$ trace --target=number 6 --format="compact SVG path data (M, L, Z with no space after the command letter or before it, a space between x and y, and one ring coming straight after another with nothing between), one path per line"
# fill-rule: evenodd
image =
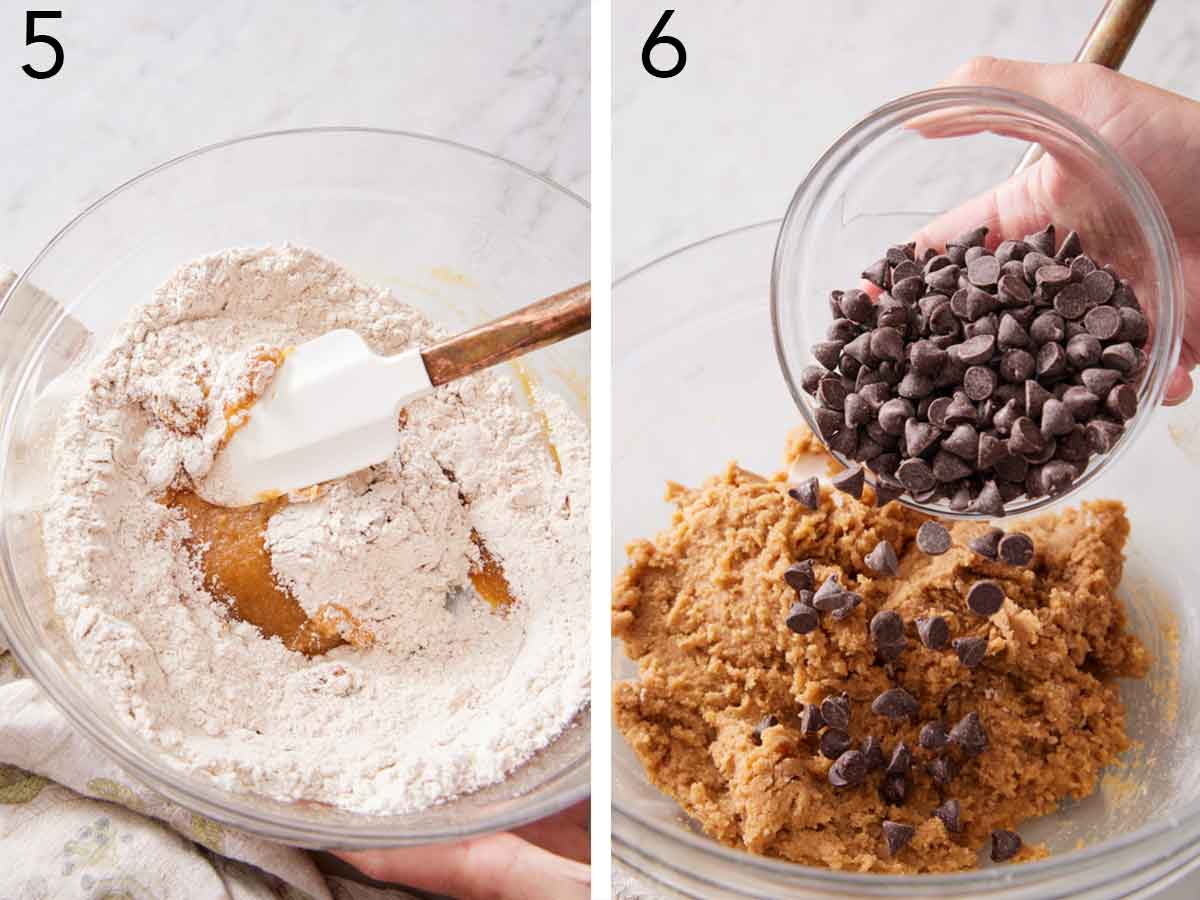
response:
M670 78L683 70L687 60L686 50L682 42L677 38L670 36L663 36L661 32L675 11L669 9L664 12L645 43L642 50L642 63L647 72L656 77L663 78ZM676 51L677 59L674 65L668 69L659 69L654 66L651 60L651 52L658 44L665 44L671 47Z

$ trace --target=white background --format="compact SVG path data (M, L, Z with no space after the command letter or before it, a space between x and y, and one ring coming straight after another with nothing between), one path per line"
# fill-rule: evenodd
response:
M424 132L474 145L523 164L587 197L589 178L589 9L587 0L510 0L503 2L272 0L204 0L24 3L0 1L0 262L20 270L61 226L102 193L151 166L205 144L255 132L318 125L362 125ZM24 47L24 11L30 8L63 9L63 21L38 24L64 44L66 62L60 73L49 80L32 80L20 68L26 61L45 69L52 56L48 47Z
M619 276L678 247L739 226L782 216L793 191L812 163L842 131L878 105L903 94L931 87L971 56L985 54L1048 61L1070 60L1102 4L1097 0L975 0L971 2L875 0L829 2L782 0L678 0L666 33L682 39L689 55L685 70L670 79L651 78L641 66L641 48L666 5L633 0L616 0L613 23L613 273ZM1200 96L1200 4L1185 0L1159 0L1123 69L1128 74L1190 96ZM1157 900L1192 900L1200 895L1200 874L1158 895ZM663 47L653 59L665 68L674 61L673 51Z

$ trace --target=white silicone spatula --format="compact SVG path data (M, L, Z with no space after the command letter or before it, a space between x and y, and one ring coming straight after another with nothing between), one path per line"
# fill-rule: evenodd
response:
M249 410L249 420L233 434L197 490L205 501L224 506L246 506L281 493L329 481L386 459L397 446L399 409L436 387L580 333L590 328L590 282L543 299L477 328L427 347L388 357L375 355L355 332L345 329L332 331L291 351L267 391Z

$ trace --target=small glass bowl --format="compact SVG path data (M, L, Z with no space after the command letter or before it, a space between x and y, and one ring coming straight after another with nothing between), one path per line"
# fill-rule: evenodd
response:
M585 708L559 737L501 783L410 815L360 815L313 802L288 802L224 790L177 767L169 754L145 741L118 718L104 692L80 665L53 609L52 590L42 567L40 511L49 495L54 413L71 393L64 381L79 374L125 316L182 262L233 246L259 246L286 241L315 248L455 330L465 329L589 277L590 213L583 199L515 164L475 149L427 136L375 129L321 128L257 135L204 148L150 170L96 202L55 236L8 292L0 309L0 589L0 625L16 657L77 729L133 776L165 797L221 822L278 841L309 847L377 847L422 844L506 829L557 812L589 793L590 715ZM522 358L523 371L563 398L581 417L588 417L589 340L580 336ZM390 741L429 740L429 735L395 734ZM255 685L241 685L252 703Z
M1005 90L985 88L931 90L900 98L872 112L837 139L797 188L782 224L775 250L771 284L771 311L778 359L792 395L807 423L815 432L814 401L800 386L800 372L814 362L810 345L822 339L830 320L829 291L858 286L860 272L890 246L913 239L930 221L1006 180L1027 142L1038 142L1063 173L1038 220L1056 224L1060 241L1070 227L1081 233L1086 253L1113 265L1123 280L1131 283L1151 324L1147 366L1138 385L1139 410L1112 451L1091 458L1083 475L1064 493L1031 500L1023 496L1007 504L1005 515L1020 515L1054 504L1073 494L1119 458L1135 440L1162 399L1168 376L1179 357L1184 319L1184 297L1178 248L1165 214L1143 177L1085 124L1036 99ZM945 518L979 518L980 513L952 512L944 499L921 503L906 495L900 500L912 508ZM993 232L987 238L989 246L1025 235ZM834 452L843 464L853 462Z

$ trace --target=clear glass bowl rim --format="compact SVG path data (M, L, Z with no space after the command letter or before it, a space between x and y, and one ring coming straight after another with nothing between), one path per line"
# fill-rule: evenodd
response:
M1200 800L1192 802L1185 812L1173 814L1129 833L1028 863L947 874L928 874L916 876L843 872L786 862L727 847L710 838L678 826L665 826L622 804L618 793L614 788L612 799L613 812L612 841L615 855L623 842L620 825L624 818L664 839L667 844L678 842L734 867L730 872L712 873L689 869L683 874L727 890L735 883L721 878L735 872L737 867L749 867L765 875L780 878L779 885L819 889L821 885L847 892L856 887L877 895L881 888L895 887L898 896L923 896L922 891L936 891L938 896L957 896L954 891L968 892L984 888L1033 887L1044 880L1074 872L1080 875L1079 891L1103 887L1111 878L1130 873L1150 863L1148 858L1128 859L1119 871L1098 870L1107 857L1145 842L1147 854L1164 854L1156 860L1177 857L1179 870L1200 854ZM719 241L762 229L781 229L784 219L776 218L747 224L683 245L616 278L613 283L614 316L619 302L617 287L669 261ZM1193 833L1184 846L1164 850L1154 839L1187 829ZM667 855L659 853L659 861L669 868L675 868ZM641 872L649 878L657 877L654 872ZM614 742L623 739L614 733ZM853 896L848 893L839 893L835 896Z
M13 639L4 611L0 610L0 632L25 672L33 678L72 725L116 761L118 765L172 801L221 822L266 838L308 846L358 848L432 844L510 829L549 816L585 798L590 792L590 776L574 785L571 778L590 774L590 754L586 752L556 773L544 784L567 783L534 802L522 803L514 797L513 808L504 813L482 816L467 827L410 835L370 824L370 816L362 815L357 824L308 822L284 825L233 795L213 788L164 765L144 763L136 751L126 748L124 734L115 734L91 714L91 709L78 709L66 697L54 677L48 677L36 651ZM591 205L580 195L521 164L471 145L425 133L365 126L316 126L254 133L208 144L158 164L119 184L83 209L56 233L22 271L0 301L0 316L7 310L9 302L61 240L87 218L117 196L167 170L204 155L250 143L317 135L365 135L419 142L474 156L516 171L589 211ZM0 535L0 578L6 591L20 598L6 542ZM22 395L35 363L44 349L45 337L22 364L13 383L12 396ZM0 420L0 446L7 446L12 434L14 405L8 406ZM569 728L575 728L591 714L585 705ZM0 472L6 465L0 457Z
M792 398L811 430L818 432L810 406L788 364L781 324L784 302L781 281L784 235L802 209L816 201L829 177L837 170L848 147L870 141L915 116L962 106L986 107L1021 117L1037 117L1052 122L1090 150L1116 176L1117 182L1155 254L1154 264L1160 295L1149 365L1138 389L1139 410L1117 447L1088 468L1066 493L1007 504L1006 516L1026 515L1062 502L1108 468L1128 451L1155 413L1162 400L1169 377L1178 360L1182 344L1185 311L1182 266L1172 228L1154 192L1139 171L1125 162L1108 143L1082 121L1036 98L1004 89L985 87L937 88L906 95L879 107L842 133L816 162L796 190L783 219L771 269L770 308L777 358ZM920 504L906 495L898 498L904 505L923 513L946 519L977 520L988 517L977 513L951 511L947 504ZM839 454L833 453L843 463L849 462Z

